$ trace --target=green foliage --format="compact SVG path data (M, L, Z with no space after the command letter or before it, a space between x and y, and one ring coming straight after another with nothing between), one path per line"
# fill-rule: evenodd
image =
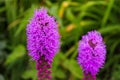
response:
M21 57L25 54L25 47L22 45L20 45L18 46L15 48L14 48L13 52L9 55L8 56L5 62L6 65L8 65L14 62L15 61L17 61L15 60Z
M66 60L63 64L65 68L68 68L68 69L72 74L74 76L81 79L82 77L82 71L77 62L75 61L77 60L72 59L70 60ZM68 67L68 66L69 66L70 67Z
M26 26L31 18L34 12L34 10L43 6L47 8L50 15L55 16L57 23L58 21L59 31L61 35L61 48L59 53L55 56L52 67L52 72L53 80L80 80L83 76L82 71L80 67L77 62L77 58L76 58L78 54L77 50L78 46L78 42L81 38L81 36L91 30L97 30L101 33L104 38L105 43L107 46L107 53L105 66L100 71L96 78L99 80L119 80L120 78L119 76L120 72L120 60L119 62L120 56L120 47L119 49L120 41L120 0L33 0L0 0L0 80L37 80L37 72L35 68L35 62L28 57L26 46Z
M27 70L22 74L22 78L24 79L28 79L37 80L37 71L35 67L35 62L31 62L33 61L29 62L29 66Z

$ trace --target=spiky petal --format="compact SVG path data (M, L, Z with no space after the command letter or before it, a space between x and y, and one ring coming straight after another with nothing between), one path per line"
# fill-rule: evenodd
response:
M81 67L82 68L85 75L85 76L89 75L87 76L96 76L96 74L100 71L98 70L104 66L104 64L106 56L106 47L103 41L102 37L100 33L94 30L95 31L88 32L88 34L87 34L83 36L82 35L82 40L79 41L78 53L79 53L77 58L78 60L78 62ZM89 79L84 79L87 80ZM91 80L93 80L92 78Z
M60 43L60 36L58 32L58 27L54 17L50 16L47 14L47 10L45 8L41 8L41 9L35 11L33 16L31 20L30 20L28 25L27 26L26 35L27 33L27 44L28 54L33 58L31 59L36 60L37 66L39 80L40 78L44 78L40 76L42 75L43 76L47 76L46 79L50 73L49 70L47 73L47 68L52 68L47 66L51 66L53 59L53 58L58 51L59 51ZM41 70L42 69L44 70Z

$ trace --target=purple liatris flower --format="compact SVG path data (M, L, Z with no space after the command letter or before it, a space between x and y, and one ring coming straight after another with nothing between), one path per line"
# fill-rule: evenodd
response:
M38 80L50 80L51 78L51 76L50 76L52 64L53 58L58 51L59 51L60 43L60 36L58 32L58 27L54 17L50 16L47 14L47 10L45 8L41 8L41 9L35 11L32 19L30 20L28 25L27 26L26 35L27 33L27 47L29 55L33 58L32 59L36 61L36 67L38 71Z
M82 36L82 40L79 41L78 53L79 53L77 58L78 60L79 65L80 65L83 70L84 74L84 79L82 80L96 80L96 74L100 71L98 70L104 66L104 64L106 56L106 47L103 41L102 37L100 33L94 30L94 31L89 32L87 33L89 34Z

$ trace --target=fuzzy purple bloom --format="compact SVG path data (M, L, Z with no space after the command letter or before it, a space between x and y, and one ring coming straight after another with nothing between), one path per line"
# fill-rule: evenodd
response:
M89 75L89 77L92 77L97 78L95 77L97 73L98 73L100 68L102 68L104 65L105 60L106 56L106 47L103 41L102 37L100 33L94 30L95 31L88 32L88 34L83 36L82 35L82 40L79 41L78 54L79 52L78 57L78 62L82 69L83 69L84 75L84 76ZM82 79L85 80L91 80L89 79ZM97 80L95 79L90 79L93 80Z
M27 26L27 48L29 52L29 55L32 56L33 61L34 60L38 60L42 57L44 57L46 61L47 60L49 61L47 62L52 62L52 60L56 53L58 52L59 48L60 42L59 40L60 36L58 32L57 22L56 24L54 17L50 16L47 14L47 10L43 8L39 9L41 10L36 10L33 17L30 21L28 25Z
M53 58L58 51L59 51L60 43L60 36L58 32L58 27L54 17L50 16L47 14L47 10L45 8L41 8L41 9L35 11L32 19L30 20L28 25L27 26L26 32L27 36L27 44L28 54L33 58L31 59L36 60L37 66L36 66L39 70L38 75L40 71L40 67L42 70L43 66L41 66L42 64L47 65L52 63L53 59ZM47 70L47 67L43 67L46 68Z

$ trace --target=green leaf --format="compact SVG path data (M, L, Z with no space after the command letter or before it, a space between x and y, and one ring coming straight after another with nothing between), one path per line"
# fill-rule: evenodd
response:
M65 57L63 53L58 53L55 57L53 61L52 68L52 75L53 77L57 77L62 79L66 77L64 71L60 68L59 67L61 63L62 65L62 63L65 59Z
M25 47L23 45L19 45L15 48L14 48L13 52L8 56L6 61L5 62L6 66L7 65L13 62L17 59L21 57L25 54Z
M24 79L28 79L37 80L37 76L36 63L35 61L31 61L30 59L29 64L29 65L27 69L22 75L22 76Z
M69 21L70 19L70 21L75 23L78 22L78 21L73 14L71 8L68 8L66 11L66 16Z
M120 71L120 65L117 65L117 68L112 72L113 76L112 74L112 80L120 80L120 75L119 77Z
M101 26L104 27L108 19L111 12L111 10L113 6L115 0L108 0L110 1L108 5L107 9L104 15Z
M21 30L25 30L26 26L33 14L35 9L37 6L33 5L31 5L33 6L24 13L24 17L21 21L18 27L18 28L15 33L15 36L17 36L23 31ZM27 14L27 15L26 16L26 14Z
M63 63L64 67L68 68L69 71L76 77L80 79L82 78L83 74L82 75L82 70L78 64L76 60L72 59L71 60L67 60Z
M66 75L63 69L57 68L56 72L54 72L51 74L58 78L63 79L67 76Z
M33 70L28 70L24 72L22 76L24 79L28 79L32 78L32 80L37 80L37 70L35 69L31 69Z
M63 53L58 53L57 55L56 53L54 60L53 59L53 64L59 65L61 62L62 61L66 60L65 59L65 57Z
M114 26L109 26L99 29L99 31L103 34L110 33L110 34L114 32L120 32L120 25L112 25Z

